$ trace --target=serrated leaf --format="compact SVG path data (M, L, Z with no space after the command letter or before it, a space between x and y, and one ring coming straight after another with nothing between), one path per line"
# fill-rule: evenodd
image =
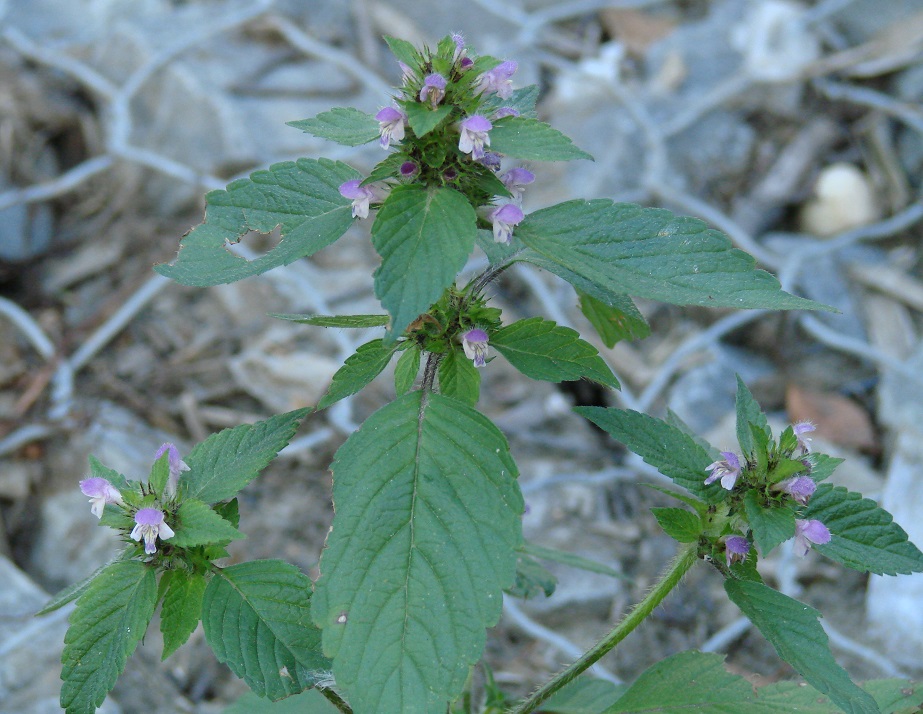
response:
M413 44L405 40L391 36L385 35L384 38L396 60L403 63L411 68L415 68L420 62L421 56Z
M829 309L820 304L782 292L778 281L768 273L756 269L752 256L732 247L730 240L698 219L677 216L665 210L603 200L573 200L531 213L516 228L516 237L530 248L521 258L552 271L567 280L576 275L601 290L682 305L698 305L716 307L790 309ZM584 283L579 288L592 293Z
M65 636L61 676L63 683L60 696L61 705L68 714L82 714L95 711L103 702L108 692L112 689L128 658L144 635L156 607L157 583L154 570L142 562L133 560L112 563L102 570L79 598L76 607L69 618L70 626Z
M317 690L310 690L294 695L278 702L271 702L258 696L252 692L248 692L231 705L223 710L222 714L339 714L339 710L332 704Z
M691 543L697 541L702 532L702 523L700 517L696 514L680 508L668 508L659 507L650 508L658 523L667 535L680 543Z
M812 453L805 458L811 463L810 477L816 482L820 482L832 475L835 470L846 459L832 457L824 454Z
M478 402L481 378L480 372L464 354L455 349L451 349L441 361L438 368L439 386L440 393L446 396L454 398L472 406Z
M520 551L536 558L560 563L567 566L620 579L629 579L625 574L611 567L597 561L568 552L537 545L533 543L525 543L521 546Z
M681 419L678 414L669 409L667 411L665 422L688 436L708 454L711 461L716 461L722 458L721 452L702 437L695 433L694 430Z
M618 342L622 340L636 340L643 339L650 334L650 326L627 295L620 296L617 305L608 305L604 302L582 291L577 289L580 310L596 330L606 347L611 348Z
M206 286L228 283L259 274L310 255L336 241L352 224L351 201L339 194L339 186L347 181L359 178L358 172L344 163L327 160L299 159L294 162L279 163L231 183L226 189L209 192L206 196L207 209L204 222L190 231L182 240L177 258L172 263L155 265L155 271L182 284L194 286ZM229 251L226 245L236 243L250 231L269 233L281 227L281 242L264 255L250 261Z
M476 241L479 248L481 248L487 257L491 266L497 266L501 264L515 262L515 257L524 250L524 246L516 240L514 235L509 243L498 243L494 238L492 231L483 229L477 230L477 237Z
M118 557L96 569L92 574L82 580L67 586L59 591L50 599L48 603L35 613L36 618L50 613L64 606L80 597L89 587L94 579L105 569L113 563L122 561L130 558L134 549L132 548L123 553Z
M403 153L392 152L381 161L373 167L369 174L360 184L360 186L365 186L376 182L394 178L399 176L400 167L409 157Z
M846 672L834 659L829 648L827 636L818 620L820 612L760 583L726 578L724 585L729 597L772 645L780 657L789 664L812 686L850 714L878 714L879 710L873 698L852 682Z
M342 399L358 392L366 386L385 369L397 348L397 342L386 346L382 339L376 339L364 344L357 348L356 353L349 357L335 374L329 387L318 403L317 409L322 410Z
M535 118L536 114L535 106L540 92L539 87L535 84L513 90L512 95L505 100L495 93L481 98L484 100L480 111L483 115L488 116L502 107L514 108L522 118Z
M342 315L338 316L316 315L288 314L269 313L269 317L315 326L341 328L366 328L387 326L390 319L388 315Z
M506 439L490 421L462 402L440 395L416 391L404 395L371 416L339 449L332 465L335 517L322 557L312 610L314 622L323 629L324 652L334 659L334 673L356 714L387 712L442 713L465 685L470 666L480 657L485 640L484 629L498 622L501 611L501 591L513 583L524 506Z
M348 146L358 146L369 143L379 138L379 123L373 116L353 108L335 108L308 119L286 122L287 125L321 138L328 139L340 144Z
M94 456L90 455L88 459L90 468L90 476L104 478L117 488L120 489L125 488L127 484L127 478L119 472L104 465Z
M181 503L176 514L176 523L172 526L175 534L169 541L169 545L184 548L214 544L226 544L233 540L246 538L245 534L242 533L205 503L199 500L191 498L185 498Z
M781 543L794 537L795 533L795 513L790 507L778 505L768 508L761 506L759 496L753 489L744 494L744 505L748 520L753 532L754 541L761 554L765 557L768 553Z
M148 483L155 494L160 498L166 485L170 475L169 460L169 453L167 451L153 463Z
M806 687L798 682L777 682L760 688L756 691L758 707L757 711L775 714L789 714L794 711L800 714L840 714L842 710L811 687ZM913 714L923 702L923 690L916 688L908 682L894 679L867 682L861 687L874 698L883 714Z
M628 685L616 684L603 680L586 677L579 677L561 689L541 705L541 711L550 714L598 714L614 704L624 693L628 689Z
M518 370L530 378L554 382L584 378L618 389L620 384L594 346L581 339L576 331L540 317L534 317L513 323L495 332L490 339L490 345L500 352Z
M434 129L452 113L452 106L444 104L432 109L430 105L417 102L400 102L401 106L408 118L408 124L410 128L417 137L423 137Z
M401 396L412 388L419 371L421 362L421 351L417 346L412 346L404 351L395 366L394 377L395 375L395 388L397 396Z
M299 409L252 424L226 429L211 436L193 448L184 460L191 469L180 480L180 490L185 498L194 498L207 503L214 503L232 498L261 472L289 442L309 409Z
M658 484L646 483L640 484L683 502L692 507L697 513L704 514L707 510L708 506L703 502L686 494L681 493L671 488L662 486Z
M240 519L239 510L239 503L237 498L234 498L229 501L215 504L213 507L216 513L230 523L236 528L238 528Z
M208 583L203 602L202 620L206 638L219 661L226 663L235 674L243 679L256 694L274 701L307 689L325 676L331 663L320 652L320 632L310 624L311 581L294 566L279 560L259 560L219 569Z
M554 592L558 581L555 576L534 559L524 555L520 555L517 561L514 584L505 590L507 594L520 599L531 599L543 595L550 598Z
M824 555L852 569L883 575L906 574L923 571L923 554L908 538L907 534L893 519L892 515L878 506L876 502L839 486L820 484L809 502L803 518L820 520L830 530L832 537L828 544L811 546Z
M635 411L596 407L576 407L574 411L590 420L641 457L644 461L657 469L693 495L707 503L714 504L724 500L726 492L718 483L704 484L707 473L705 469L712 461L708 453L685 433L661 420Z
M181 569L172 570L168 586L163 598L160 619L160 627L164 643L162 661L166 659L184 644L195 630L200 620L202 612L202 605L207 583L205 577L196 573L189 573Z
M549 125L536 119L524 117L510 117L497 123L489 133L491 150L512 157L525 160L552 161L565 161L579 159L593 160L592 156L575 146L571 139Z
M427 188L417 184L395 187L380 209L372 229L372 242L383 261L374 274L375 292L392 317L391 335L394 339L415 319L432 305L452 283L472 251L476 235L476 217L473 208L462 194L450 188Z
M807 469L802 461L780 457L775 460L773 465L768 474L768 483L772 484L780 482L798 473L805 472Z
M766 416L748 388L737 374L736 413L736 432L738 441L745 458L753 458L755 445L751 430L751 425L763 431L768 439L770 432Z

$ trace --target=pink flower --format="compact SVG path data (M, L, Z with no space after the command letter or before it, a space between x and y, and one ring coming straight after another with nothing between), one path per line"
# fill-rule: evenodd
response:
M369 216L370 202L375 196L374 192L367 186L360 186L362 180L358 179L354 179L346 182L339 186L339 193L346 198L352 199L352 217L363 219Z
M810 437L805 437L804 435L815 431L815 425L807 421L803 421L793 425L793 430L798 443L803 453L809 453L811 450L810 444L812 440Z
M704 481L704 485L709 485L719 479L723 488L727 490L732 490L740 474L741 468L737 455L732 452L720 452L724 459L714 462L705 468L707 471L711 471L711 475Z
M437 73L433 73L426 76L422 87L419 94L419 101L424 102L429 102L433 109L440 103L445 96L445 91L447 84L447 80L441 75Z
M375 115L375 119L379 121L381 137L380 144L383 149L387 149L393 141L395 143L402 141L405 135L405 128L404 123L407 118L405 114L397 109L390 107L385 107Z
M171 443L164 443L158 450L155 455L155 461L163 456L164 453L168 453L169 473L169 477L165 489L165 494L171 497L176 494L177 486L179 477L182 472L189 471L190 467L181 459L178 451L175 445Z
M475 367L483 367L486 363L485 359L487 355L488 339L488 334L482 329L478 328L474 328L469 330L462 335L462 344L465 355L468 359L472 359Z
M154 508L141 508L135 515L135 526L129 535L134 541L139 541L143 538L145 545L145 553L152 554L156 552L156 539L166 540L174 536L175 532L164 522L165 515L161 510Z
M729 567L734 563L745 560L750 549L750 543L745 537L737 535L729 536L725 539L725 546L727 566Z
M499 243L509 243L511 239L514 227L524 219L524 215L521 209L514 204L510 203L506 203L494 209L488 214L493 226L493 232L495 241Z
M483 116L473 115L460 122L459 126L460 130L459 149L462 153L469 154L476 160L483 158L486 154L484 147L490 145L490 139L488 133L492 128L491 122Z
M101 477L92 477L79 482L80 489L84 495L90 497L91 513L98 518L101 518L106 504L118 504L123 505L123 501L120 493L109 481Z
M516 167L508 171L499 178L510 192L514 201L521 203L522 198L525 186L534 182L535 178L533 173L521 167Z
M476 87L482 92L494 92L503 99L508 99L512 94L512 76L516 71L519 65L514 61L505 61L488 71L478 77Z
M810 478L806 476L798 476L774 485L774 489L788 494L798 503L805 506L812 495L813 495L817 487L815 482Z
M795 519L794 554L800 557L805 557L810 549L811 544L825 544L831 541L831 534L829 530L823 523L816 519L808 520Z

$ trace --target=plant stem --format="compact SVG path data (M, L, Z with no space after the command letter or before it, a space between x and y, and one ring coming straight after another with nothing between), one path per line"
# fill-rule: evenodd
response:
M641 623L664 599L698 560L695 543L683 547L659 580L645 597L633 607L620 623L603 639L571 665L556 675L543 685L526 700L511 710L509 714L528 714L534 711L553 694L566 685L608 653Z
M343 714L354 714L351 708L333 689L317 687L318 691L329 701Z

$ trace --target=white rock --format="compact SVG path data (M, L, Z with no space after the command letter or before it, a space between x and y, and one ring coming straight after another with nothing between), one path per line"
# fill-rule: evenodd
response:
M831 236L876 221L880 215L880 209L870 181L866 174L854 165L840 162L832 164L821 171L814 188L815 198L804 205L800 217L802 231L823 237Z
M756 81L781 82L797 78L804 68L820 56L820 46L818 38L810 31L803 18L805 9L801 4L784 0L765 0L755 3L751 3L751 7L743 21L735 26L731 35L731 44L744 55L743 70Z

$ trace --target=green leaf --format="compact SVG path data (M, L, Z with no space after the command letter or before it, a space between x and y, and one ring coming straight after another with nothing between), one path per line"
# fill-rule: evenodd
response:
M182 284L194 286L208 286L237 281L308 256L333 243L352 225L351 201L339 194L339 186L347 181L359 178L359 174L346 164L327 160L301 159L272 165L269 169L255 172L249 178L234 181L224 190L212 191L206 195L206 220L187 234L182 240L178 256L173 263L155 265L155 271ZM250 261L229 251L226 245L236 243L251 230L267 234L281 226L282 241L266 254Z
M755 544L764 557L779 544L794 537L795 533L795 513L790 507L777 505L767 509L761 505L758 493L754 490L749 490L744 497L744 506L753 534Z
M883 575L906 574L923 571L923 554L913 543L909 542L907 534L893 519L890 513L879 507L877 503L843 487L826 484L820 484L808 504L804 518L820 520L830 530L832 537L828 544L811 546L824 555L852 569Z
M379 122L371 115L353 108L335 108L308 119L286 122L287 125L318 137L328 139L346 146L358 146L366 144L379 138Z
M485 642L484 629L499 621L503 589L513 584L524 504L516 481L517 471L504 436L489 420L463 403L439 394L408 393L375 413L340 447L332 464L335 517L322 557L312 611L314 622L323 629L324 652L334 660L333 671L356 714L411 711L440 713L463 690L471 665L479 659Z
M239 510L239 503L237 498L234 498L229 501L215 504L213 508L216 513L236 528L238 528L240 519Z
M768 475L768 483L773 484L778 483L799 473L805 472L806 468L803 462L799 460L790 459L783 457L779 457L775 461Z
M167 483L170 475L169 462L169 453L165 452L162 456L155 461L152 467L148 482L149 485L158 498L160 498Z
M127 478L119 472L104 465L94 456L90 455L88 460L90 468L90 476L104 478L117 488L120 489L127 487Z
M498 122L490 132L490 150L515 158L526 160L551 161L565 161L579 159L593 160L593 157L573 144L571 139L549 125L536 119L523 117L511 117Z
M634 304L630 297L623 295L619 296L618 304L610 305L582 291L577 288L580 310L596 330L606 347L611 348L618 342L626 339L630 340L643 339L650 334L650 326Z
M846 459L832 457L824 454L816 453L812 453L807 455L806 459L811 463L810 477L816 482L820 482L832 475L835 470Z
M679 508L665 508L660 507L650 509L661 527L667 535L681 543L692 543L697 541L702 532L702 523L700 517L695 513Z
M252 692L248 692L241 697L232 705L224 709L222 714L339 714L339 710L318 691L313 689L292 696L278 702L271 702L258 696Z
M196 628L201 618L203 600L207 582L203 575L186 572L180 568L172 571L161 609L160 628L164 643L162 660L165 660L187 641Z
M402 39L386 35L385 34L384 39L396 60L403 63L414 70L420 64L421 56L412 43Z
M421 361L421 351L417 346L412 346L405 350L396 363L394 375L395 377L395 388L397 396L401 396L411 389L419 372Z
M258 695L275 701L313 686L329 672L330 662L320 654L320 632L310 625L311 580L293 566L280 560L259 560L219 569L208 583L203 602L202 620L206 638L219 661L226 663Z
M535 107L540 91L538 86L533 84L522 88L513 90L512 95L505 100L495 93L481 98L484 99L480 112L485 115L489 115L502 107L514 108L522 118L535 118L536 114Z
M185 498L194 498L209 504L232 498L264 469L293 436L308 409L299 409L248 425L243 425L222 431L211 436L193 448L184 460L190 468L180 481L180 488Z
M360 186L366 186L373 183L398 177L400 167L409 157L404 154L396 152L392 152L373 167L369 174L360 184Z
M650 483L643 483L642 485L681 501L692 507L698 514L703 514L707 511L708 507L705 503L695 498L677 491L672 488Z
M418 185L407 185L394 188L380 210L372 228L372 241L383 262L374 273L375 292L392 317L391 335L395 338L415 319L439 299L446 287L451 285L472 251L476 235L476 217L473 208L462 194L450 188L428 188Z
M873 698L853 683L846 672L834 659L829 648L827 636L819 622L819 612L760 583L726 578L724 585L729 597L772 645L780 657L789 664L812 686L850 714L878 714L879 710Z
M481 378L480 373L471 360L467 359L463 353L456 349L450 349L439 365L438 371L440 394L457 399L471 406L478 402Z
M130 548L115 559L99 567L90 575L82 580L67 586L56 593L44 607L35 613L36 618L50 613L77 599L88 589L92 582L99 574L113 563L125 560L131 557L134 549Z
M246 535L242 533L205 503L192 498L186 498L181 503L176 514L176 523L173 527L175 534L173 538L169 539L169 545L184 548L214 544L226 544L233 540L246 538Z
M388 315L345 315L337 316L315 315L287 314L269 313L270 317L316 326L340 328L368 328L386 326L390 319Z
M800 682L783 681L760 687L757 691L757 711L775 714L789 714L794 711L803 714L840 714L843 710L812 688L803 686ZM893 679L866 682L862 688L874 698L883 714L913 714L923 701L923 690L905 681Z
M608 366L598 353L597 349L580 338L576 331L539 317L518 321L495 332L490 339L490 345L502 353L515 368L530 378L554 382L586 378L617 389L620 385Z
M437 127L452 111L452 105L441 105L433 109L429 105L416 102L400 102L401 106L407 115L409 127L417 137L423 137Z
M142 562L133 560L111 563L97 575L79 598L75 609L70 616L70 626L65 636L61 676L63 683L59 701L68 714L81 714L92 712L102 704L108 692L112 689L128 658L144 635L156 608L157 584L154 570Z
M530 543L525 543L521 546L520 551L536 558L560 563L571 567L620 579L628 579L626 575L615 569L602 563L571 553Z
M576 407L574 411L590 420L641 457L644 461L657 469L693 495L709 504L714 504L724 500L726 492L718 483L703 485L707 476L706 467L713 461L708 453L684 432L663 421L635 411L596 407Z
M751 425L763 431L768 439L771 435L766 417L760 406L753 397L750 391L738 374L737 376L736 413L736 430L738 441L745 458L753 458L755 445L751 430Z
M718 307L786 309L828 309L820 304L782 292L777 280L768 273L754 269L755 261L751 256L734 248L725 234L709 229L701 220L675 216L665 209L644 208L631 204L617 204L601 199L568 201L529 214L516 230L516 237L531 249L521 258L547 269L572 282L575 275L609 294L624 294L676 304ZM585 284L577 284L581 289L592 294Z
M519 599L531 599L541 595L549 598L554 593L557 583L557 578L539 563L535 560L526 555L520 555L517 561L514 584L504 591L508 594Z
M318 403L317 409L322 410L342 399L358 392L366 386L385 369L397 348L397 342L386 346L382 339L376 339L360 346L354 354L348 358L343 365L334 375L330 386Z
M524 250L524 246L518 242L514 234L509 244L496 242L494 238L491 230L479 229L477 233L476 243L483 251L487 257L489 262L492 267L507 263L511 264L515 261L515 257Z
M541 711L550 714L598 714L614 704L624 693L628 689L628 685L616 684L603 680L586 677L579 677L558 691L541 706Z

